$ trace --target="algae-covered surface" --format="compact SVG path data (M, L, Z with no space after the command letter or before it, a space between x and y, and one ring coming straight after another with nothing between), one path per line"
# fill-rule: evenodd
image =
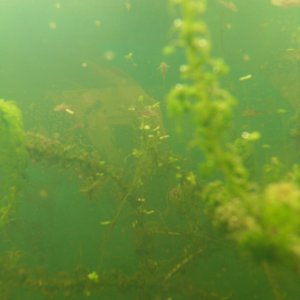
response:
M300 3L296 0L84 0L1 0L0 5L0 236L0 300L88 299L211 300L300 300L300 170L299 165L300 125Z

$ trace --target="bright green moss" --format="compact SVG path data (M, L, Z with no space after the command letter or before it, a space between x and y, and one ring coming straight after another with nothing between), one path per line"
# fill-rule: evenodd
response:
M1 182L0 191L0 227L9 221L9 216L18 193L24 172L27 155L24 146L24 137L21 112L13 102L0 100L0 146L1 144L0 153L0 178Z

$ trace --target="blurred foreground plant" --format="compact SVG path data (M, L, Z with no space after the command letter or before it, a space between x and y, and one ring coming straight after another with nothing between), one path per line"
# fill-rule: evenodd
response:
M177 117L187 114L191 117L195 130L195 138L193 142L200 149L202 154L199 159L201 170L201 179L206 181L206 186L201 197L207 202L215 223L220 224L232 238L258 258L265 261L284 261L300 263L300 223L299 219L300 207L299 173L297 166L290 174L275 182L271 182L267 184L260 184L250 181L250 173L245 166L243 160L243 154L261 135L257 132L243 132L236 141L230 142L226 135L227 130L231 127L233 109L236 103L232 95L221 87L219 83L219 77L227 73L227 67L221 59L216 59L211 56L211 43L207 27L203 19L206 9L206 0L171 0L179 16L174 20L173 28L176 35L171 44L165 50L166 54L171 54L176 50L182 51L186 60L180 67L182 82L176 85L170 92L167 99L170 112Z

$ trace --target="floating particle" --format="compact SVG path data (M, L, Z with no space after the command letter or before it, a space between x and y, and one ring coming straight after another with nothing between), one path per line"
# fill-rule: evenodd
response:
M178 18L174 20L173 25L176 30L180 30L182 28L183 24L183 23L182 19Z
M163 49L163 53L166 55L170 55L174 53L175 51L175 47L173 46L167 46Z
M50 21L52 22L49 22L48 26L50 30L56 30L57 29L57 25L56 22Z
M300 61L300 50L299 46L296 48L288 48L285 53L284 58L292 62L296 62Z
M61 3L57 3L59 2L55 3L54 7L55 5L55 8L60 9L61 7Z
M218 2L225 8L230 11L233 12L238 12L238 9L235 3L227 1L219 0Z
M39 196L42 198L46 198L50 195L49 194L48 190L44 189L41 189L39 192Z
M68 108L66 108L65 111L66 112L71 115L74 115L76 113L74 111Z
M74 115L75 113L70 107L70 106L64 103L63 103L56 105L53 109L53 111L58 112L65 112L71 115Z
M150 215L156 212L153 210L149 210L143 209L141 212L146 215Z
M115 59L115 53L112 51L106 51L104 54L104 58L109 61L111 61Z
M260 133L256 131L250 133L246 131L244 131L241 135L242 138L249 141L255 141L259 139L260 139Z
M85 290L84 288L83 293L86 297L90 297L91 295L91 291L90 291L86 289Z
M164 136L160 136L159 139L162 140L169 138L169 135L162 135Z
M89 65L85 62L82 62L81 65L82 68L87 68L88 66Z
M247 54L244 54L242 57L243 61L247 62L250 61L251 57Z
M58 140L59 140L61 136L60 133L56 132L54 133L53 133L52 137L53 135L53 139Z
M142 129L146 130L150 130L151 129L150 125L144 125Z
M143 95L139 95L138 100L138 102L143 104L144 102L144 96Z
M125 0L124 3L124 5L127 11L130 11L132 7L132 5L130 1L131 0Z
M58 112L62 112L66 110L66 109L70 107L67 105L68 104L63 103L56 105L53 109L53 111Z
M185 74L183 73L187 73L190 69L189 66L184 64L185 65L181 65L179 68L180 73Z
M153 127L152 131L155 132L159 130L160 128L160 126L158 126L154 128Z
M92 281L97 283L99 280L99 274L98 276L97 272L93 271L94 272L89 273L87 276L88 279Z
M131 223L132 227L132 228L136 228L136 227L138 224L138 220L136 220Z
M271 148L271 145L270 144L264 144L261 146L263 149L267 149Z
M241 81L243 81L248 80L252 78L252 75L250 74L243 76L238 79Z
M101 27L102 23L100 20L95 20L94 23L96 27Z
M241 136L243 139L248 139L250 137L250 133L245 131L244 131Z
M300 5L300 0L271 0L271 2L274 6L283 7L299 7Z
M226 23L225 26L225 28L229 30L232 29L232 24L228 23Z
M109 225L113 223L112 221L108 220L104 221L102 221L101 220L100 225Z
M132 60L133 58L133 52L130 52L123 57L127 60Z
M286 114L287 112L287 110L283 108L278 108L276 111L277 114Z
M261 114L260 112L255 109L247 109L245 110L240 114L244 117L255 117Z

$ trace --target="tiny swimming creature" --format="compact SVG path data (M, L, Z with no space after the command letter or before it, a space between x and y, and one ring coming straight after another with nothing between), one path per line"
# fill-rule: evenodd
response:
M169 67L169 65L165 62L161 62L158 67L158 69L161 73L163 78L163 80L165 80L167 71Z

